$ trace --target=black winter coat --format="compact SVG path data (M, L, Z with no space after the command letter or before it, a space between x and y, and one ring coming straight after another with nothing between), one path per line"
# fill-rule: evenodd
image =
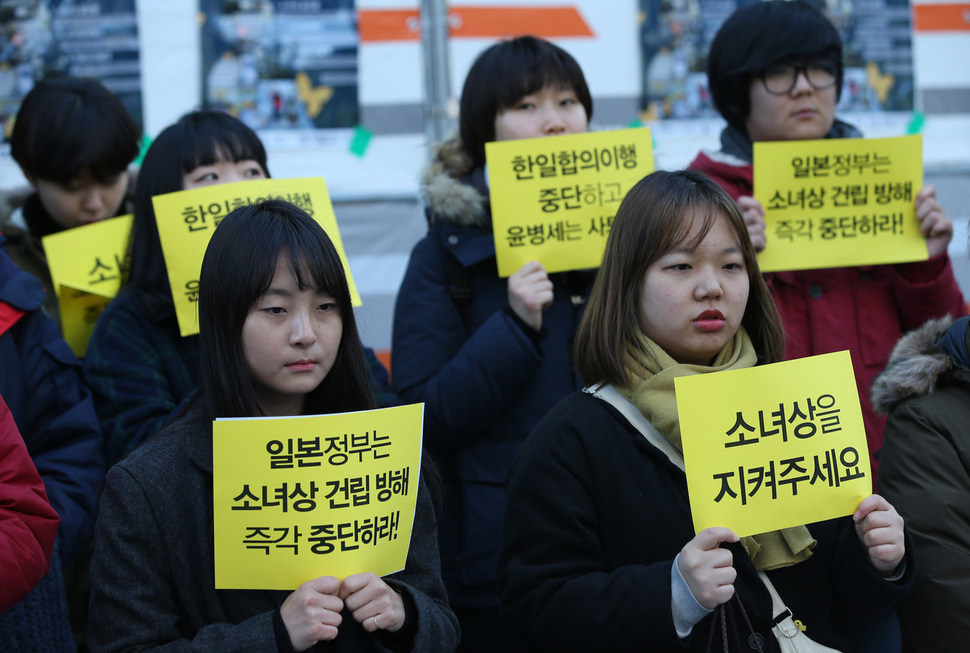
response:
M510 472L499 579L503 614L534 650L577 651L705 651L712 620L710 615L697 623L684 643L677 638L671 612L671 567L678 552L694 537L685 475L606 402L579 391L564 399L549 413L523 447ZM767 573L796 618L807 626L807 634L818 642L848 653L852 650L842 635L855 627L853 623L886 610L910 588L915 564L908 545L905 574L898 581L886 581L873 570L861 549L850 517L807 525L818 543L810 560ZM734 585L755 631L764 637L766 652L779 650L771 631L771 599L756 570L739 544L726 544L733 554L738 577ZM735 613L735 625L742 633L740 649L732 640L731 651L750 651L743 619Z
M440 148L438 161L426 177L424 189L430 223L429 234L415 246L396 302L392 351L394 391L406 402L425 402L425 445L439 459L445 482L445 506L440 520L442 569L452 605L465 608L495 608L498 604L495 578L505 494L505 476L519 447L549 409L560 399L583 385L571 366L571 347L595 274L591 271L549 275L554 287L554 301L543 313L543 326L540 334L513 317L508 300L508 279L498 277L484 169L471 170L460 146L452 142ZM468 296L464 299L451 288L461 285Z
M201 411L195 407L112 468L108 475L97 525L95 554L92 566L92 594L89 625L89 645L92 653L150 650L163 647L167 651L277 651L274 617L290 591L216 590L214 569L211 423L202 418ZM384 579L414 606L418 625L410 651L454 651L459 639L457 620L449 607L440 576L433 509L423 482L419 494L411 542L405 570ZM386 651L391 640L366 632L345 608L337 640L315 645L310 651Z

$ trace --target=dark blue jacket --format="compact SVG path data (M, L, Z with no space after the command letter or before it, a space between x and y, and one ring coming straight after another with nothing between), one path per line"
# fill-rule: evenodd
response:
M90 393L81 381L79 361L59 333L56 323L42 311L45 295L41 282L15 265L4 248L0 247L0 393L8 405L33 461L45 484L49 499L61 519L58 540L63 559L70 562L93 537L94 517L98 489L105 475L105 461L101 435ZM0 245L6 240L0 235Z
M467 171L462 151L444 148L426 178L424 190L431 226L428 235L415 246L397 300L394 319L392 381L396 392L407 402L425 402L425 445L439 459L445 482L445 506L439 522L443 573L453 606L468 608L497 606L496 569L505 496L505 476L515 454L534 427L558 400L583 385L571 366L571 346L593 279L593 272L551 274L555 296L552 305L544 311L542 332L536 332L512 315L508 302L508 280L498 277L483 170ZM456 301L451 286L467 286L470 299Z

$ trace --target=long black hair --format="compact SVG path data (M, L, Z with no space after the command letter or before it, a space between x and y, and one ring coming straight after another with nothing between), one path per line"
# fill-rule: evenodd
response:
M129 243L129 268L125 281L125 289L135 291L150 316L156 316L172 309L172 298L152 202L153 196L183 190L183 176L199 166L214 164L227 159L234 162L253 160L259 163L268 177L265 148L254 131L239 120L226 113L218 111L196 111L186 115L160 133L147 152L139 171L136 187L133 227Z
M248 315L262 294L271 286L281 256L289 261L300 289L315 288L333 296L342 321L342 335L333 366L318 387L307 394L304 409L305 414L322 414L370 409L376 406L369 387L363 349L356 326L349 289L343 266L332 242L320 225L301 209L288 202L271 200L237 209L227 216L213 234L204 256L199 283L199 314L202 375L200 393L210 417L248 417L261 415L242 349L242 329Z

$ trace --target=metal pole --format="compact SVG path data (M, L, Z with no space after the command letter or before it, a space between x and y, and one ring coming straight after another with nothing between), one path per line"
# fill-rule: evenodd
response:
M453 129L453 119L449 116L448 107L451 100L450 77L450 59L448 47L448 35L449 27L446 0L421 0L421 16L422 50L424 66L424 84L425 88L424 109L425 135L429 144L441 141L448 137Z

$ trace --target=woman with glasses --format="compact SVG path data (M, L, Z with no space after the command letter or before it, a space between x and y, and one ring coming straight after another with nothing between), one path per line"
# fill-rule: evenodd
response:
M774 0L747 4L733 13L716 34L708 58L708 78L713 101L728 125L721 134L721 152L700 154L690 166L711 176L738 202L757 251L771 247L771 234L766 233L763 207L753 196L753 142L862 137L855 127L834 117L843 81L842 42L834 26L818 9L806 2ZM902 333L944 314L963 315L967 310L946 252L953 226L937 201L935 188L926 185L915 197L916 214L931 257L926 261L904 264L772 273L768 279L787 333L785 357L791 359L849 349L860 395L874 476L886 419L876 414L868 398L872 381L887 363L892 348Z

